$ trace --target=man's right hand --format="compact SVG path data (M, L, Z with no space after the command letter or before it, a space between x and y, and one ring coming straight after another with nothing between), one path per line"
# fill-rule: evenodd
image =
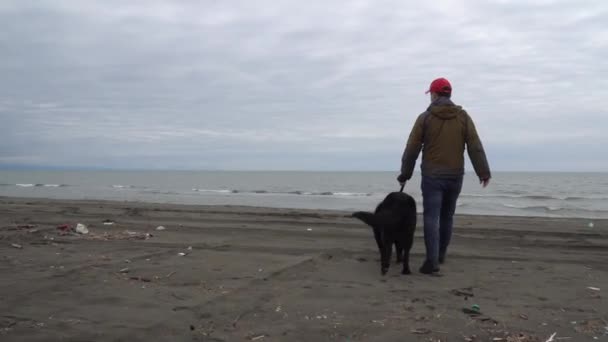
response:
M407 180L404 175L399 175L397 178L397 180L401 186L404 186Z
M485 188L489 185L490 181L490 178L485 178L487 179L480 179L480 184L481 184L483 188Z

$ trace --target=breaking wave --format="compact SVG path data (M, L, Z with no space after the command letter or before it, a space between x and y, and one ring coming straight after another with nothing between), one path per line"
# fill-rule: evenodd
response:
M534 195L514 194L510 195L504 194L462 194L461 197L466 198L498 198L519 199L542 200L574 201L589 200L608 200L608 196L595 195L581 196L568 196Z
M69 185L65 184L51 184L33 183L19 183L15 184L2 184L3 186L7 186L28 187L66 187Z
M207 189L193 188L192 191L204 193L227 194L265 194L288 195L315 196L326 196L349 197L358 197L371 196L373 193L348 192L318 191L320 192L302 191L298 190L290 191L281 191L259 190L239 190L217 189Z

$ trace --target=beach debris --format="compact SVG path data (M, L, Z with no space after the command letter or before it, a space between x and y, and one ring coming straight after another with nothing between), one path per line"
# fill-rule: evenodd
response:
M430 334L431 332L431 330L426 328L417 328L410 331L414 334L423 335Z
M312 228L307 228L307 231L312 231Z
M190 246L186 249L189 251L192 251L193 250L192 246Z
M590 228L594 228L594 223L593 222L589 222L588 227Z
M135 277L131 277L128 279L135 280L145 282L151 282L151 279L143 277L133 276Z
M103 221L103 225L114 225L115 223L114 221L107 219Z
M33 224L21 224L23 225L18 225L17 228L22 229L29 229L37 227L37 225Z
M471 308L466 307L462 309L462 312L472 317L476 317L481 315L480 308L477 304L475 304L471 306Z
M64 225L60 225L56 227L56 229L61 231L62 232L67 233L71 230L70 225L66 224L62 224Z
M557 334L555 331L545 342L551 342L555 341L554 339Z
M466 288L454 289L449 292L453 294L454 295L464 297L465 297L465 300L469 298L467 297L474 297L474 295L472 287L468 287Z
M86 225L79 223L78 223L75 228L75 232L81 234L88 234L89 232L89 231Z
M105 232L101 234L90 233L87 235L87 239L92 240L101 240L105 241L120 240L146 240L154 236L149 233L143 233L126 230L122 232L111 233L109 232Z
M22 245L14 243L10 245L14 248L21 249L23 248Z
M177 254L179 255L177 256L185 256L188 254L181 252Z
M158 231L162 231L167 229L163 226L159 226L155 229Z
M175 271L173 271L171 272L165 276L165 278L169 278L177 272Z
M371 320L372 323L378 324L382 326L386 325L385 324L385 321L383 320Z
M591 335L602 334L608 335L608 322L600 319L591 319L593 320L580 321L574 329L577 332Z
M524 320L528 320L528 316L524 314L519 314L519 317Z
M600 291L600 288L594 287L587 287L587 289L594 291Z
M540 342L540 340L536 339L531 339L531 337L522 333L518 333L520 334L512 334L508 336L504 337L495 337L490 341L496 341L515 342Z
M129 273L130 271L130 269L128 268L124 268L120 270L119 269L119 273Z
M252 341L256 341L262 339L266 337L266 335L262 334L263 335L253 336L249 338Z

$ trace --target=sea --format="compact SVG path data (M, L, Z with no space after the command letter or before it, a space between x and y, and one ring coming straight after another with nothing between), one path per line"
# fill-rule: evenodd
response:
M55 171L30 170L26 171L0 170L0 196L39 198L134 201L161 203L211 205L230 205L287 208L345 210L371 210L390 192L399 190L395 172L326 172L270 171ZM462 192L457 205L457 213L479 215L532 216L543 217L569 217L597 219L608 219L608 173L557 173L495 172L489 187L483 189L474 175L466 175ZM405 191L413 196L418 202L418 211L422 210L420 184L420 176L416 175L406 184Z

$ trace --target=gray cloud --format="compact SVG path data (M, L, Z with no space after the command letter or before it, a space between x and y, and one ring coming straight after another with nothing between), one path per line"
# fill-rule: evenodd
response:
M17 0L0 3L0 47L4 53L0 65L0 165L159 168L313 169L398 169L400 155L413 121L429 102L423 91L434 77L449 77L455 88L454 100L465 106L474 118L495 169L564 170L608 170L608 161L599 157L608 140L603 133L608 126L608 108L602 103L608 90L608 42L608 4L603 1L436 1L415 7L399 1L300 2L242 1L41 1L25 3Z

